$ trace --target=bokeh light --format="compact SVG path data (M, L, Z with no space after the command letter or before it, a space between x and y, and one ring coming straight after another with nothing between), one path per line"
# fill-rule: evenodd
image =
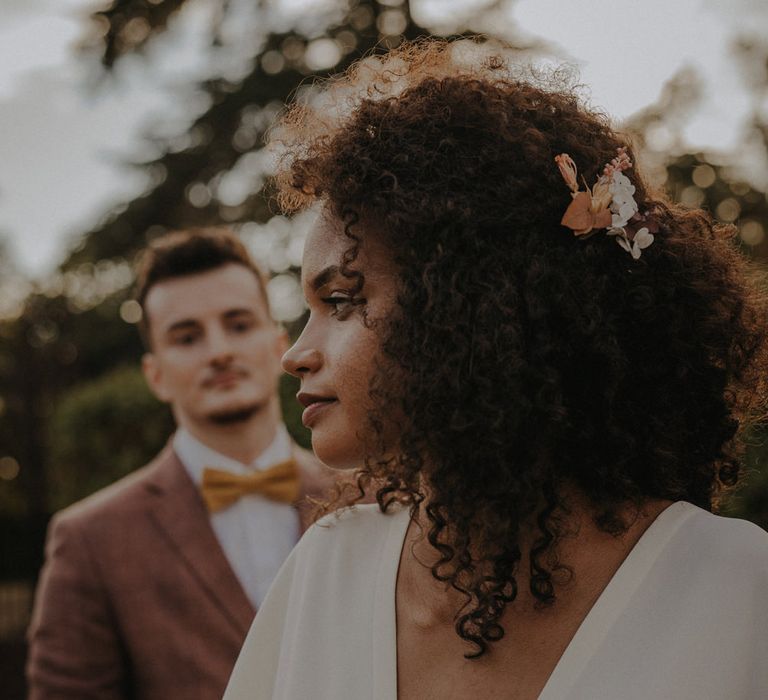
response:
M704 192L699 187L692 185L683 189L680 195L680 199L683 204L690 207L699 207L704 202L705 196Z
M295 320L301 315L305 308L298 279L293 275L285 274L274 276L268 283L268 293L273 317L280 322L287 322Z
M0 457L0 480L7 481L12 481L20 474L20 466L18 462L15 458L9 456Z
M261 66L265 73L271 75L275 75L281 72L285 66L285 57L280 51L272 50L265 53L261 58Z
M765 239L765 227L761 222L754 220L747 220L741 224L739 233L742 240L746 245L755 246L762 244Z
M210 203L212 196L210 190L206 184L198 182L197 183L193 183L186 188L186 198L192 206L199 208L204 208Z
M312 41L306 48L304 55L304 60L307 67L313 71L318 71L330 68L337 64L341 58L342 54L342 50L339 44L333 39L324 38Z
M741 212L741 206L735 198L726 198L719 203L716 208L716 215L719 220L730 223L737 220Z
M716 181L717 175L713 167L707 164L703 164L694 168L692 175L693 183L700 188L706 189L713 185Z
M141 306L136 300L126 300L120 305L119 314L122 320L130 324L136 324L141 321L143 314Z
M405 30L407 26L407 19L404 13L399 10L388 10L379 15L377 22L377 27L381 34L388 36L397 36L402 34Z

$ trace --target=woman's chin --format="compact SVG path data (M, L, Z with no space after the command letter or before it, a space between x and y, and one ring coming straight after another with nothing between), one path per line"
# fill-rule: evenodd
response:
M364 462L364 456L356 450L350 449L350 447L335 440L329 440L321 434L322 431L312 431L312 448L317 458L324 464L332 469L344 471L355 469L362 466Z

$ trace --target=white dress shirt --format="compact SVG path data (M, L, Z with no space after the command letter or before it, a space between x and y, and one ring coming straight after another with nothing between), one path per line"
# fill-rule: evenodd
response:
M273 501L256 494L243 496L231 506L209 515L213 530L236 576L254 607L259 608L268 589L281 566L300 537L300 520L294 506ZM200 488L205 467L211 467L242 475L265 469L292 457L292 443L285 427L281 425L273 441L251 465L245 465L208 448L183 428L178 429L173 439L173 448L194 483Z

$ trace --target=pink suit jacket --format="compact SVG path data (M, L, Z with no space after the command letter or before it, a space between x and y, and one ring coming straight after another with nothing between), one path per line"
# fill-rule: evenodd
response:
M171 448L167 447L152 463L105 489L55 515L49 528L45 565L41 573L29 635L28 679L30 700L172 700L220 700L255 612L234 574L214 534L200 494ZM294 448L305 495L320 494L330 482L328 471L307 451ZM299 507L303 531L309 525L308 506Z

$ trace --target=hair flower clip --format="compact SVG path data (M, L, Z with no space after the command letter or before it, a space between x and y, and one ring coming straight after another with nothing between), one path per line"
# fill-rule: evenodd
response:
M561 224L572 230L577 237L589 237L599 229L607 229L606 234L615 237L619 245L636 259L640 257L643 250L652 244L657 227L638 211L638 205L634 198L635 187L623 172L631 168L632 163L624 147L619 147L617 156L606 165L592 189L584 182L585 191L579 191L577 167L571 157L565 153L556 156L555 161L566 184L571 191L572 200L561 220Z

